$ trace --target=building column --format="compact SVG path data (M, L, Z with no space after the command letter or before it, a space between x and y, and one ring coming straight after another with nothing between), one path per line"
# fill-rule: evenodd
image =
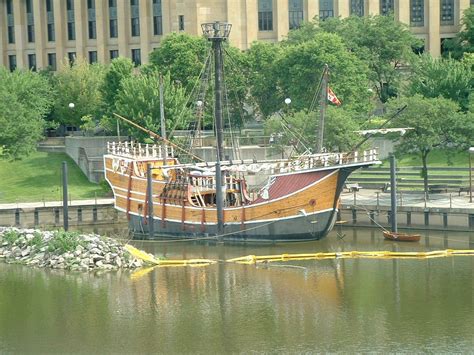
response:
M55 37L55 48L57 65L58 69L63 64L66 55L65 50L65 44L67 32L66 11L66 2L62 0L54 0L53 4L54 8L54 15Z
M131 58L131 53L129 53L129 48L128 43L131 36L130 31L130 16L127 16L127 13L130 13L130 1L117 1L117 11L118 33L118 41L119 55L124 57Z
M470 7L470 0L458 0L458 2L455 2L455 10L457 5L458 5L458 9L459 9L456 14L455 19L456 20L455 24L460 25L460 19L462 19L464 11Z
M350 16L350 6L349 1L351 0L336 0L334 1L334 5L335 17L341 16L339 17L345 18Z
M410 6L409 1L405 0L395 0L394 4L395 14L395 19L402 23L406 24L406 25L410 26Z
M151 42L152 28L152 1L145 1L141 0L139 4L140 28L140 38L141 58L142 64L148 63L148 60L151 49L150 46Z
M379 15L380 13L380 0L368 0L366 1L367 5L367 10L364 12L368 15Z
M33 9L35 32L35 43L36 61L36 65L38 69L44 68L48 65L46 63L45 44L45 37L47 33L47 29L45 25L45 20L44 1L40 0L33 0Z
M74 0L74 19L75 23L76 45L76 58L86 58L85 48L86 46L86 41L88 30L87 4L88 2L81 0Z
M306 21L312 21L315 17L319 17L319 0L305 0L305 13L307 14L307 18Z
M247 0L245 9L246 13L245 14L245 19L246 35L245 40L243 44L242 50L248 50L253 42L258 39L258 0ZM273 12L273 6L272 9Z
M170 4L170 2L175 0L162 0L162 19L163 25L162 23L163 29L163 36L164 36L172 31L172 10Z
M288 0L276 0L276 23L274 24L276 28L277 40L280 41L286 36L288 35L289 29L289 13Z
M96 44L97 42L97 59L99 63L104 63L108 62L109 57L108 57L106 52L107 46L107 37L108 39L107 33L108 23L107 19L106 12L107 1L96 0L96 23L97 39Z
M427 19L425 19L429 22L424 24L428 29L428 49L430 53L433 57L439 57L441 53L440 27L440 0L430 0L428 5L428 1L425 1L425 7L428 13Z
M6 3L2 0L0 0L0 8L3 11L0 11L0 23L2 27L5 27L0 30L0 66L6 66L6 32L7 32L5 28L7 23L6 16L6 11L3 10L4 9L6 8Z
M24 48L25 50L26 35L25 31L26 27L26 11L24 2L17 1L13 1L13 8L15 36L16 62L17 68L24 69L26 61ZM6 27L4 23L2 23L3 29L2 27L1 31L6 31ZM6 7L5 7L0 11L5 11Z

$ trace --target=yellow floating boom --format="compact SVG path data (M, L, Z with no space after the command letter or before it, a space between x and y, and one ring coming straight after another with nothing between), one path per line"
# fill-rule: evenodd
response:
M166 260L168 259L161 260L156 258L151 254L147 253L144 251L138 249L133 246L126 244L123 248L128 251L132 256L145 262L145 263L160 266L175 266L198 265L207 265L216 263L218 261L207 259L199 259L177 260Z
M355 251L333 252L326 252L295 254L263 255L262 256L250 255L229 259L225 261L229 263L252 264L279 261L314 260L344 258L384 259L420 259L435 258L455 256L474 256L474 250L462 250L446 249L446 250L410 252L376 251ZM142 260L149 265L164 266L202 266L214 264L218 262L217 260L207 259L169 260L160 260L149 254L130 245L127 244L123 247L133 256Z

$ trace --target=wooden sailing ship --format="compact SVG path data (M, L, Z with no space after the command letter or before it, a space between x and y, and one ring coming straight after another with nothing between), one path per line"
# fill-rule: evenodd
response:
M163 145L145 145L126 142L108 144L108 153L104 157L105 176L113 190L116 209L126 213L132 230L152 237L200 239L215 238L219 240L253 242L296 241L320 239L332 229L336 220L340 196L346 179L353 170L379 163L375 149L360 152L308 154L288 159L264 160L223 160L223 141L221 91L222 71L221 44L230 31L230 24L212 23L203 25L204 32L213 43L216 70L215 89L215 121L217 148L217 156L214 162L181 163L174 155L175 148L182 149L165 140ZM266 183L256 191L250 182L249 176L266 178Z

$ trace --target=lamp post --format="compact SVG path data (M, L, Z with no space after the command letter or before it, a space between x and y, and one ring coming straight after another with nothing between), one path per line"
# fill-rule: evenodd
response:
M232 25L225 22L214 22L212 23L205 23L201 25L204 36L212 43L214 54L215 76L215 124L217 145L216 174L216 196L217 218L217 231L219 242L222 242L224 230L224 215L223 211L225 199L225 180L222 174L220 161L224 158L223 141L223 119L222 104L223 94L222 90L223 84L223 62L222 43L227 40L231 30Z

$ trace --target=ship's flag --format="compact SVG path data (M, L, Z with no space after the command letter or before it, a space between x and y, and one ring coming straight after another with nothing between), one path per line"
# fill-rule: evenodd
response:
M330 87L328 87L328 100L332 103L338 106L342 105L341 104L341 102L336 96Z

